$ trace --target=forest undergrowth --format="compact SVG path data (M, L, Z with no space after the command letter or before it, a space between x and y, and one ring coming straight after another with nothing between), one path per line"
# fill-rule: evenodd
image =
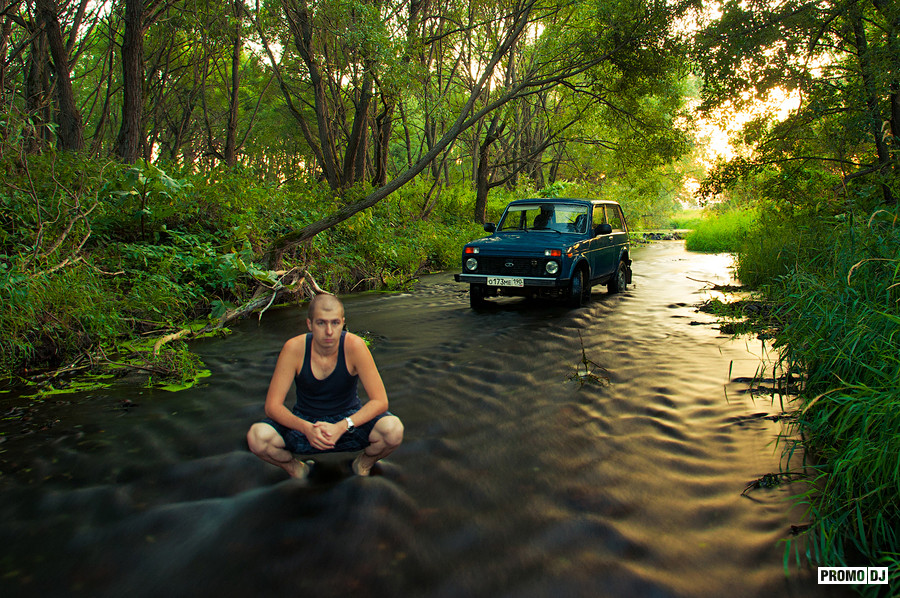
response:
M9 173L0 186L0 367L1 389L31 385L46 393L72 383L73 374L99 374L107 377L135 373L148 376L151 383L186 385L202 373L202 366L184 342L200 331L215 334L224 318L252 302L257 313L276 303L304 301L313 287L336 293L407 288L420 274L455 266L462 243L485 233L472 221L470 204L462 190L447 188L438 196L414 184L274 259L266 252L277 238L334 212L342 204L326 186L309 182L262 183L256 173L243 169L218 170L203 174L163 170L158 165L106 163L69 154L6 154L2 166ZM488 208L489 216L503 207L502 192Z

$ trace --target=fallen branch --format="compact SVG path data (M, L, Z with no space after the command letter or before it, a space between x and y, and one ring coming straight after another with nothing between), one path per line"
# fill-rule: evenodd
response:
M233 310L228 310L216 322L211 322L198 331L184 329L162 337L154 343L153 354L157 355L162 347L167 343L187 337L191 338L224 328L227 324L235 320L240 319L255 311L260 309L259 318L278 299L289 293L304 293L311 298L319 294L331 294L320 287L307 270L302 271L303 276L292 282L285 284L281 282L274 288L270 288L264 285L259 286L256 296L243 305ZM297 269L275 272L282 277L282 281L290 275L299 273ZM261 289L269 289L272 293L258 294Z
M154 356L158 355L160 349L163 345L178 339L182 338L187 335L191 333L191 329L183 329L175 333L169 334L158 339L154 345L153 352Z

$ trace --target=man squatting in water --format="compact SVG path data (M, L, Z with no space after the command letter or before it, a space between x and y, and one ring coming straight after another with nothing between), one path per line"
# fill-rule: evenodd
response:
M333 295L319 294L309 303L306 324L311 333L294 336L285 343L278 358L265 401L266 419L252 425L247 437L250 450L263 460L282 468L292 477L305 478L311 467L298 456L329 452L361 452L351 464L354 474L367 476L376 462L392 453L402 442L404 428L400 419L389 412L387 393L373 358L365 342L358 336L344 330L344 305ZM292 382L296 383L297 401L291 411L284 404ZM357 393L357 383L361 380L369 400L362 405Z

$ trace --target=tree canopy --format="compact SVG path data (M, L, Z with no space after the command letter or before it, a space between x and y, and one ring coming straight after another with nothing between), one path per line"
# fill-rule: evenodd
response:
M473 217L484 218L484 196L493 185L515 186L524 179L539 189L563 177L597 181L611 162L644 172L671 161L687 146L687 135L676 119L685 110L681 87L687 73L685 37L675 33L676 19L699 4L696 0L518 0L498 3L419 0L265 0L219 3L200 0L14 1L4 9L1 45L5 57L0 75L8 135L14 127L28 137L31 149L81 150L131 163L139 159L197 170L242 164L277 182L299 177L324 180L345 205L325 220L283 236L274 250L280 252L373 205L417 177L427 177L435 198L446 185L468 180L478 195Z
M722 168L710 179L707 189L714 193L735 179L753 173L762 174L773 194L788 202L812 204L826 201L823 190L833 201L840 197L872 203L895 204L898 192L898 136L900 129L900 8L897 3L880 0L845 0L834 2L794 0L782 1L723 2L721 15L699 33L695 56L704 73L703 109L731 106L733 110L767 97L774 90L790 91L802 98L798 108L779 122L772 113L764 114L744 128L744 139L755 151ZM816 184L803 188L803 180L829 178L832 184ZM783 184L788 180L801 186Z

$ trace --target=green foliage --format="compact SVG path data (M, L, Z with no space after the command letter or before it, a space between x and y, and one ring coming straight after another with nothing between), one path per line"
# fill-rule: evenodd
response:
M704 75L703 109L718 109L725 120L758 99L768 99L771 94L797 90L801 105L785 116L770 108L747 123L739 139L749 151L718 168L702 189L708 197L727 190L733 193L740 180L755 187L749 190L756 200L764 199L806 210L826 209L838 192L854 207L870 211L882 203L895 203L900 185L896 168L896 139L884 125L891 120L891 106L896 102L895 66L900 59L895 2L865 3L803 0L792 2L725 3L722 14L696 35L695 55Z
M240 274L248 270L228 258L234 254L223 254L220 246L212 235L199 235L170 231L164 228L161 232L167 237L165 244L143 244L125 243L117 246L122 267L126 275L119 284L119 291L123 296L123 308L133 314L155 314L154 320L170 325L201 316L212 300L239 295L247 282L240 280Z
M674 229L691 230L700 225L703 220L703 215L701 211L697 210L683 210L677 212L670 217L666 228Z
M145 241L156 236L168 221L174 220L180 213L180 196L187 183L174 179L157 166L142 161L129 167L119 169L117 177L104 184L101 207L94 219L97 233L104 236Z
M322 285L336 292L378 289L398 290L414 281L419 274L457 266L461 246L470 239L485 234L480 226L468 222L470 207L466 207L464 214L453 193L448 193L447 202L459 209L455 218L452 209L436 211L435 215L426 219L420 218L422 207L420 195L413 189L403 190L369 210L359 213L316 237L309 246L307 257L311 263L311 272Z
M0 252L8 262L17 262L24 268L42 269L56 264L70 256L91 232L89 215L96 211L97 197L106 165L101 162L86 159L81 155L48 153L23 159L17 155L0 158L0 168L6 173L0 185Z
M340 208L342 201L323 185L296 181L277 187L259 182L256 174L240 168L178 177L145 165L107 169L113 178L104 185L99 175L92 180L86 197L67 187L82 172L100 172L97 164L31 159L27 168L7 178L6 193L0 192L0 216L4 221L0 274L2 370L6 375L24 368L56 367L88 354L115 355L129 368L140 360L159 382L179 377L177 364L183 364L188 379L200 370L183 348L164 346L162 357L145 347L132 347L127 340L135 334L180 329L186 322L220 317L226 308L246 302L259 283L275 288L280 278L266 266L263 254L277 237L316 221ZM439 197L423 199L423 186L414 185L320 234L294 252L284 256L285 266L300 265L308 269L322 286L334 292L370 289L403 289L423 273L457 266L461 244L485 233L469 220L471 193L462 186L445 188ZM58 216L77 200L97 207L76 219L70 231L87 232L87 241L80 249L64 242L56 252L45 251L51 231L63 231L66 221ZM23 192L29 176L50 170L57 182L39 192ZM148 208L142 232L136 210L143 202ZM501 199L492 197L490 209L499 214ZM44 238L36 234L37 222L46 222ZM72 259L55 269L65 256Z
M755 211L746 209L738 209L721 212L713 211L695 225L693 229L686 237L686 248L693 251L713 253L728 252L736 252L746 240L752 235L751 231L756 217Z
M808 490L797 497L811 519L811 525L802 538L790 540L786 557L800 559L802 555L822 565L854 565L857 553L873 564L891 564L897 574L896 554L900 553L900 514L896 505L900 504L900 418L900 233L897 208L866 213L858 210L812 220L809 213L790 214L770 208L763 213L754 243L742 249L739 269L766 283L768 295L782 305L783 330L777 336L781 370L804 382L798 401L797 433L790 436L804 439L804 450L811 459L806 465L816 472ZM784 452L789 465L797 453L794 444L788 444Z
M92 268L82 265L61 270L51 275L27 274L3 264L0 268L0 341L1 368L5 372L17 370L23 366L58 366L104 339L113 338L126 331L127 327L118 314L107 282Z

